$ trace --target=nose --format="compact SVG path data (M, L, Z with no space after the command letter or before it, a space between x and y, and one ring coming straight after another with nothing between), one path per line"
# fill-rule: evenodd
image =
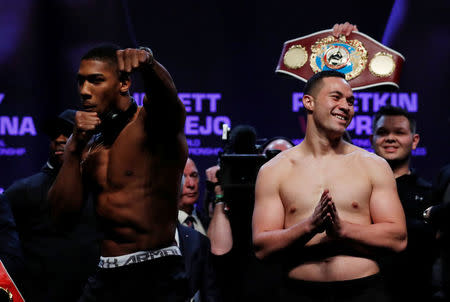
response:
M185 181L186 187L191 188L193 188L195 186L195 182L194 181L191 177L187 176Z
M395 136L391 133L388 133L388 134L385 139L387 143L388 142L395 142L396 140Z
M79 84L79 90L80 96L81 96L83 100L89 99L90 98L89 85L87 81L83 81L83 82Z
M339 110L340 110L346 113L347 115L350 111L350 104L349 106L348 102L346 98L341 98L340 102L339 103L339 107L338 105Z

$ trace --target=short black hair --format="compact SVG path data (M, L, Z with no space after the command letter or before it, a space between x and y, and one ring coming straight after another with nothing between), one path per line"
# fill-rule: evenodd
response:
M408 111L400 107L393 106L391 105L386 105L388 106L383 106L378 110L374 116L372 124L372 132L375 133L375 128L378 121L382 116L403 116L407 118L409 122L411 133L415 134L416 130L416 121Z
M311 95L312 91L319 85L323 78L330 77L337 77L345 79L345 74L342 73L334 70L323 70L313 75L307 82L304 87L304 95Z
M82 56L81 60L97 60L110 63L114 66L117 66L117 50L123 49L118 45L109 43L105 43L97 46L93 48L88 51ZM118 72L118 76L121 81L129 79L130 74L123 71L124 72Z
M101 44L86 52L82 57L81 60L91 60L108 61L114 64L117 64L117 56L116 51L121 49L118 45L114 44Z

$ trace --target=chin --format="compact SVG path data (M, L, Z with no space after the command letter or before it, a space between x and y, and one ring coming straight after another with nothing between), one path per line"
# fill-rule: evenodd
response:
M192 205L196 203L197 199L198 198L190 198L188 199L184 199L182 202L182 204L187 205Z

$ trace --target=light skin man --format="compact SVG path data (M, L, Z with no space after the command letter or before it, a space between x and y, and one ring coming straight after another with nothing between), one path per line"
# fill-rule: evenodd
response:
M204 235L206 235L206 231L198 218L194 213L195 205L199 197L199 173L194 161L190 158L188 158L183 172L184 180L182 191L179 201L178 207L180 211L178 215L178 219L181 224L187 224L186 219L188 216L192 216L196 220L189 222L194 224L192 227Z
M398 197L392 172L385 160L377 156L344 141L342 137L354 114L354 96L350 86L341 73L331 71L318 73L309 80L305 87L303 103L307 113L307 127L304 141L298 145L281 153L260 168L256 184L256 193L253 217L253 241L257 257L261 259L284 252L289 255L289 259L284 259L288 264L286 269L287 279L317 282L328 282L354 280L376 275L379 271L378 263L373 259L375 254L382 251L402 251L406 245L406 230L404 213Z
M375 153L386 160L391 167L396 180L398 193L404 209L407 222L408 238L408 245L404 253L399 254L394 257L385 259L382 268L384 272L386 282L393 294L395 299L416 300L427 301L431 299L433 290L431 284L433 264L437 255L437 243L435 239L435 232L431 226L424 221L424 214L433 206L430 198L431 190L431 184L410 169L412 151L416 149L420 139L419 135L416 131L416 122L406 110L393 106L384 106L375 114L373 125L372 145Z
M107 276L118 266L125 271L121 282L129 281L131 285L140 280L139 273L148 281L152 277L142 271L142 267L151 264L164 266L163 262L181 258L174 249L174 237L177 220L177 208L181 179L187 156L187 146L184 132L185 110L178 97L174 82L165 68L153 58L152 52L148 49L122 49L107 46L93 49L81 58L77 77L82 109L76 113L74 131L66 146L63 165L49 194L55 218L60 221L69 221L78 214L86 197L94 198L99 224L104 234L101 245L100 272L95 277L99 284L89 284L85 296L94 295L100 301L111 299L116 300L135 295L139 298L143 294L124 290L125 284L118 285L119 280ZM143 79L146 96L142 107L137 107L129 92L131 82L129 74L138 70ZM183 300L181 292L173 289L165 299L170 301ZM152 251L166 249L164 253L156 261ZM183 267L183 263L171 264L167 271L179 272L174 267ZM154 276L154 280L173 278L160 275ZM165 288L150 294L165 294ZM167 270L155 269L159 273Z
M415 132L415 123L411 124L408 118L400 113L397 115L392 114L386 115L382 115L374 122L373 133L371 136L372 145L376 154L387 160L393 171L395 178L410 173L410 163L412 150L415 150L419 142L420 138L419 134Z

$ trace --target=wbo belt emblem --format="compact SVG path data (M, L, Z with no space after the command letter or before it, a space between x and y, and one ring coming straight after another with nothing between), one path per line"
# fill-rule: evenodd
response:
M345 74L347 81L357 77L366 67L368 59L367 51L359 40L346 40L345 36L342 36L338 39L332 36L330 36L317 40L315 44L311 46L310 66L315 73L325 70L335 70Z

